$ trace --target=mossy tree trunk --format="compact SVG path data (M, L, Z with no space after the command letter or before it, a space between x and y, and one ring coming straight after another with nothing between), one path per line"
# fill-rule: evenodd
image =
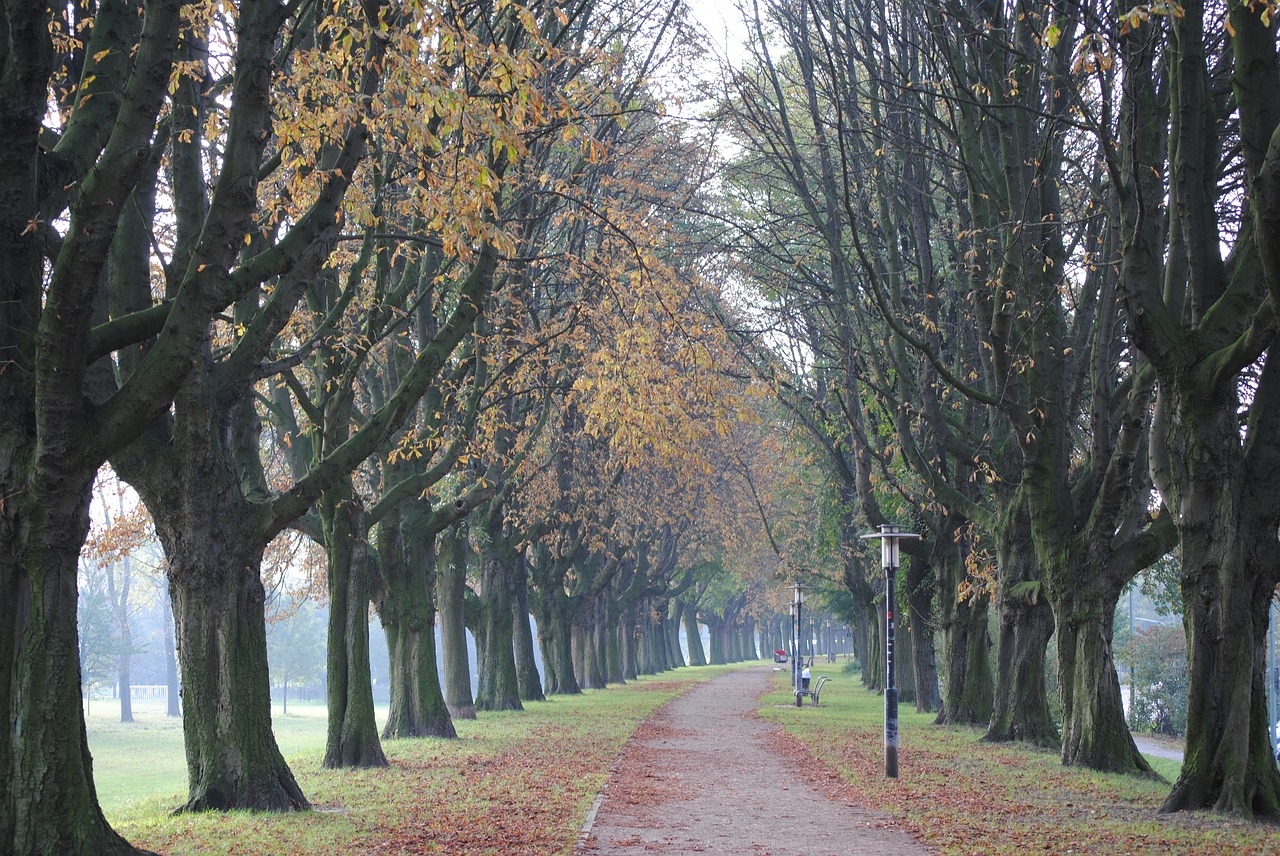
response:
M436 534L412 507L397 506L382 518L377 528L378 586L375 601L388 646L390 689L390 705L382 736L386 738L421 737L456 738L456 731L441 686L436 654L435 627L436 610L433 596L436 570L441 561L436 548ZM462 652L466 654L464 638Z
M327 581L329 598L327 677L326 685L328 729L323 763L326 768L346 768L384 767L388 765L379 740L374 710L369 653L368 619L370 598L367 533L363 503L355 497L348 480L326 493L319 504L328 559Z
M521 559L511 544L504 529L502 503L495 502L487 512L480 535L481 615L484 641L483 656L479 665L479 682L476 697L476 709L489 711L522 710L515 658L512 608L516 593L516 575L524 572Z
M1156 485L1178 528L1189 675L1188 713L1184 765L1162 811L1211 809L1246 817L1280 817L1280 779L1265 699L1265 642L1269 609L1280 574L1277 528L1280 524L1280 446L1280 369L1274 308L1280 298L1280 172L1274 143L1280 123L1280 60L1268 8L1235 1L1227 5L1233 55L1230 79L1238 112L1238 131L1229 130L1217 87L1223 63L1218 47L1220 12L1206 13L1205 3L1187 3L1166 28L1143 27L1124 41L1123 180L1125 311L1136 343L1159 375L1151 454ZM1218 181L1225 152L1238 150L1244 165L1247 205L1222 207L1238 186ZM1167 243L1147 205L1162 192L1169 196ZM1151 70L1166 62L1169 76L1167 114ZM1168 162L1167 188L1148 166Z
M438 572L438 583L444 694L448 709L453 719L474 719L476 714L471 685L470 664L466 634L466 576L469 552L465 525L459 524L443 532L440 541Z
M904 600L906 605L907 627L911 642L910 651L916 711L920 713L934 712L940 709L941 703L934 636L934 619L933 614L935 573L930 561L913 556L909 560L905 583Z
M530 619L527 577L525 573L517 573L515 581L515 590L512 602L512 615L517 682L520 698L524 701L544 701L545 697L542 687L542 679L538 672L534 652L534 643Z
M689 654L689 666L702 666L707 665L707 660L702 643L700 629L697 619L697 610L693 604L688 604L683 611L683 619L686 638Z
M945 678L942 689L942 702L935 723L942 725L988 725L991 718L994 690L989 654L991 642L988 630L989 600L979 593L960 597L961 584L966 580L968 570L964 551L970 549L970 538L966 535L947 537L945 533L957 531L955 526L947 526L939 530L944 534L935 540L934 566L939 577L939 622L942 628Z

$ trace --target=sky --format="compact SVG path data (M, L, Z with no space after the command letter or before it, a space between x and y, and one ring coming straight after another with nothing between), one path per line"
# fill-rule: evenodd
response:
M732 66L740 68L744 54L743 46L747 33L739 6L739 0L686 0L687 5L694 17L702 26L717 46L717 52L729 59Z

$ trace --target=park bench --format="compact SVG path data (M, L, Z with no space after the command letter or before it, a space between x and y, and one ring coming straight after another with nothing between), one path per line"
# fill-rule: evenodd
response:
M800 704L800 699L806 696L811 697L815 706L818 706L820 702L820 696L824 686L830 679L827 675L818 678L816 683L812 685L812 689L805 689L797 692L797 704Z

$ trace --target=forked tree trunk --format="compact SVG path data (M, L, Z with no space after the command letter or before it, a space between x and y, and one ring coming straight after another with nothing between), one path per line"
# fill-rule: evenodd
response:
M1000 619L995 691L992 718L983 739L991 742L1020 741L1056 750L1060 748L1060 739L1049 710L1045 680L1046 650L1054 628L1052 610L1041 597L1033 602L1018 598L998 601Z
M880 694L885 688L887 620L883 598L884 585L877 586L877 591L882 598L871 607L874 611L867 615L866 625L868 642L867 653L867 660L863 665L863 684L869 690Z
M1175 424L1183 432L1167 446L1186 450L1178 457L1188 468L1179 473L1182 591L1188 643L1189 692L1185 758L1181 774L1160 810L1208 809L1249 817L1280 817L1280 782L1266 700L1266 649L1270 607L1279 575L1276 559L1276 484L1248 465L1240 451L1235 418L1231 410L1210 416L1181 401L1183 411ZM1280 402L1280 364L1270 355L1257 396ZM1250 442L1273 443L1274 437L1254 441Z
M137 489L153 518L169 565L169 584L183 688L183 724L189 791L183 811L243 809L284 811L310 808L280 752L271 727L271 703L265 627L265 592L261 579L261 561L269 539L266 510L245 496L261 490L236 470L236 455L257 456L259 422L248 401L214 414L208 366L197 367L176 399L172 437L145 436L111 460L117 471Z
M674 667L682 667L687 665L679 644L679 632L681 624L681 616L684 610L683 605L679 600L673 599L668 606L668 618L665 624L669 663Z
M722 620L717 620L708 623L710 650L710 665L723 665L729 662L728 640Z
M543 607L539 616L539 636L542 647L547 694L580 694L581 690L574 671L573 654L573 632L567 595L553 592L542 597Z
M580 624L576 626L574 640L577 650L575 657L575 667L578 671L577 679L582 689L603 689L606 685L606 678L604 670L602 644L608 631L600 619L598 605L594 605L579 618ZM586 625L581 624L585 619Z
M619 662L621 667L623 680L635 680L638 676L638 661L637 640L635 623L629 616L629 609L624 609L618 620L616 626L610 628L610 636L616 637L619 653Z
M1154 775L1151 768L1135 745L1126 720L1120 687L1112 656L1112 633L1114 613L1120 590L1099 592L1089 588L1077 588L1075 595L1059 605L1056 627L1058 655L1058 677L1063 706L1062 760L1065 765L1079 765L1102 771Z
M903 613L895 611L895 670L899 702L912 704L916 703L916 693L915 674L913 666L914 656L913 635L906 621L901 620Z
M1179 779L1161 807L1162 812L1204 808L1249 817L1280 817L1280 774L1277 770L1266 698L1266 651L1270 605L1274 594L1274 567L1259 572L1260 556L1243 556L1238 542L1196 543L1191 549L1206 548L1196 556L1195 573L1184 571L1182 585L1188 642L1190 685L1186 744L1187 752ZM1229 568L1243 568L1254 580L1252 585L1232 585L1232 573L1216 573Z
M623 685L628 679L635 677L634 670L629 676L627 670L627 656L624 637L628 629L618 619L608 620L613 612L606 608L602 613L607 623L600 632L603 641L604 679L606 684Z
M417 737L437 737L452 738L457 736L448 708L441 693L436 664L434 628L411 621L383 622L391 661L391 702L382 736L386 738Z

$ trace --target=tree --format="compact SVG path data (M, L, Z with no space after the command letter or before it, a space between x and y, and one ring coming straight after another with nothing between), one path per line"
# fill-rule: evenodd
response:
M139 370L119 390L86 396L105 354L141 338L133 324L94 329L112 243L136 187L144 185L171 133L160 126L177 45L183 4L173 0L62 5L12 4L1 13L6 37L0 60L0 106L7 117L0 143L7 169L0 185L4 220L0 251L7 264L0 278L0 358L8 368L0 379L0 496L0 628L0 704L11 723L0 740L0 772L7 784L0 799L0 847L11 853L125 853L133 849L109 828L96 802L82 720L76 638L76 573L78 552L87 530L90 488L100 465L166 410L199 350L204 325L227 301L221 277L234 258L244 211L227 199L216 222L238 236L229 246L211 231L197 265L176 272L165 304L143 317L154 324L155 345L135 362ZM245 89L234 107L238 129L257 139L266 103ZM263 3L262 20L274 24L279 7ZM223 173L224 189L241 178L233 168ZM244 27L252 32L259 19L247 14Z
M1277 162L1271 154L1280 116L1280 70L1269 4L1232 2L1225 9L1190 2L1167 10L1138 7L1122 16L1107 44L1114 44L1123 70L1123 86L1118 90L1121 135L1109 162L1123 220L1123 298L1130 334L1157 374L1158 392L1151 442L1155 484L1178 527L1189 668L1186 761L1163 810L1210 809L1245 816L1280 815L1280 784L1266 711L1263 649L1271 597L1280 576L1277 548L1277 446L1272 440L1280 414L1280 361L1275 356L1280 269L1276 263Z

